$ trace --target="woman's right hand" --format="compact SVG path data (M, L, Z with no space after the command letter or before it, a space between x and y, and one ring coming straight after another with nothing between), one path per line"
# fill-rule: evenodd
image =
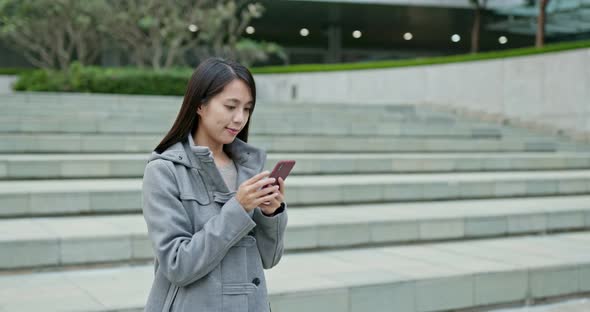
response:
M264 171L245 181L240 185L236 194L236 198L243 207L248 212L258 207L261 203L266 202L280 194L278 186L271 185L275 182L275 178L268 178L270 171ZM261 188L267 184L271 184L262 190Z

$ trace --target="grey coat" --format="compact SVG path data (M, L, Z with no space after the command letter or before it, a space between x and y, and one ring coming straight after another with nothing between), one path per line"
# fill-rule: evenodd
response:
M266 281L263 269L269 269L277 265L283 254L283 239L287 224L286 202L272 217L265 216L258 207L248 214L234 196L236 192L229 190L215 164L208 148L203 153L190 150L188 140L174 144L161 154L153 152L145 169L143 181L143 213L155 256L154 278L145 309L146 312L179 311L236 312L240 311L261 312L270 310ZM248 179L262 171L266 160L266 152L236 138L229 146L237 168L238 186Z

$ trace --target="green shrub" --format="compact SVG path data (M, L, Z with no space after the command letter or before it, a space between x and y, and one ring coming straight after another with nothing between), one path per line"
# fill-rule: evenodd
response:
M156 71L132 68L113 68L85 67L73 63L67 72L42 70L21 74L15 86L15 90L22 91L43 91L76 92L110 93L133 94L172 95L183 95L189 77L192 71L191 69L184 69Z
M23 68L13 67L10 67L6 68L0 68L0 75L18 75L27 72L33 71L36 69L34 68Z

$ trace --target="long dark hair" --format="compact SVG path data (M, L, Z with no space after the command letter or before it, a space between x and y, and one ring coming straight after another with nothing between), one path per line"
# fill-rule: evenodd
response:
M235 79L240 79L249 87L252 98L252 105L247 123L236 137L247 143L249 126L255 106L256 98L256 89L254 80L252 75L248 69L242 65L236 62L219 58L209 58L198 65L188 83L181 108L171 129L170 130L155 149L156 153L161 153L174 144L186 140L189 132L194 133L198 126L198 121L197 108L207 103L208 100L221 92L225 86ZM224 151L229 152L224 144Z

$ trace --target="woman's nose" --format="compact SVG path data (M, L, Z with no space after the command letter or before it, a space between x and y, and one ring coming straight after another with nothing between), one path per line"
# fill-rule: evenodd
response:
M244 118L245 113L243 112L238 112L234 114L234 116L233 121L237 123L242 123L245 117Z

